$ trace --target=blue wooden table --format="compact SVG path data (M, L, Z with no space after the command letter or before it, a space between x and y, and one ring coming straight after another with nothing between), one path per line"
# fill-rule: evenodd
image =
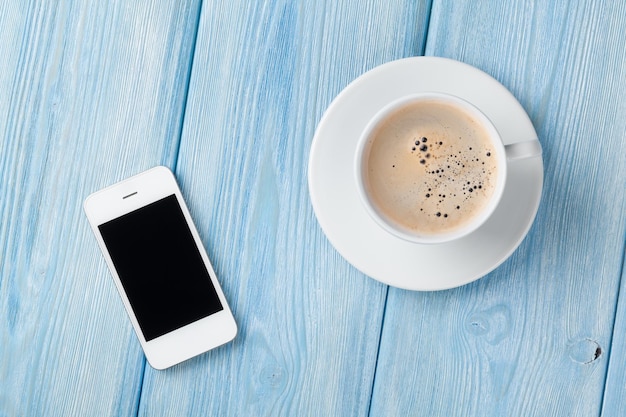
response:
M511 0L263 1L94 2L6 1L0 6L0 416L368 416L626 416L626 280L624 269L626 214L626 2L613 0L515 1ZM356 77L373 67L400 58L420 55L449 57L474 65L506 85L527 111L543 144L545 174L543 197L535 223L517 251L496 270L472 284L441 292L412 292L386 286L361 274L336 252L317 223L308 194L306 174L310 147L317 123L335 96ZM82 200L91 192L160 163L174 169L241 330L234 342L165 371L155 371L147 364L82 210Z

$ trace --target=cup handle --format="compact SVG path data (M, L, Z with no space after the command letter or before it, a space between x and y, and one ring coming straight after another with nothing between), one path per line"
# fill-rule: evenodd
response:
M540 156L542 153L542 148L539 140L535 139L536 140L518 142L516 143L505 145L505 151L507 160L511 161L521 159L532 158L530 157Z

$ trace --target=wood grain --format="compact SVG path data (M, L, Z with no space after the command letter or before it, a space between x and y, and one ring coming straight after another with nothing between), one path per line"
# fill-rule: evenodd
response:
M607 0L538 2L439 0L426 0L289 2L285 0L216 2L79 2L64 0L58 2L0 1L0 416L134 415L507 416L617 416L626 414L625 259L626 219L626 96L625 3ZM306 171L310 145L317 122L334 97L354 78L382 62L423 53L455 58L483 69L508 87L528 111L544 148L545 184L542 204L531 232L509 261L475 284L443 292L419 293L390 289L360 274L334 251L317 224L308 197ZM236 341L164 372L153 371L146 363L81 209L83 198L97 189L160 163L174 168L240 328Z
M165 7L157 2L141 2L131 7L124 2L12 2L0 4L0 53L2 61L0 79L0 416L134 415L137 410L145 360L82 211L82 200L92 191L159 163L173 165L177 150L199 8L198 2L177 3Z
M626 109L624 105L626 65L624 23L626 9L623 3L578 1L562 2L434 1L425 54L451 57L479 67L496 77L517 96L535 124L544 149L545 183L543 198L535 225L519 249L506 263L482 280L459 289L437 293L415 293L390 289L385 317L372 406L372 415L479 416L591 416L600 414L624 250L626 194L626 161L625 157ZM618 369L623 369L623 357L610 361ZM607 389L615 399L623 385Z
M420 52L428 7L425 2L367 2L356 7L348 1L301 2L273 1L254 3L234 1L226 3L205 2L203 6L177 172L192 211L240 327L240 333L233 343L166 372L146 371L140 410L140 415L245 415L266 416L293 415L347 416L368 414L386 287L361 275L335 252L319 228L310 205L306 180L308 152L316 124L326 107L345 85L364 71L389 60Z
M626 328L626 301L624 297L626 293L626 269L624 269L624 260L626 260L626 253L625 251L622 266L622 273L619 299L618 304L610 350L604 353L610 356L604 392L601 416L609 417L613 416L626 415L626 399L623 394L626 387L626 367L623 360L626 356L626 338L624 329Z
M624 359L626 355L626 321L626 300L624 300L624 294L626 294L626 271L622 265L622 276L619 301L617 305L617 313L615 319L615 325L613 331L613 337L610 350L604 353L610 355L609 366L605 386L604 396L602 404L602 412L601 416L620 416L626 414L626 399L624 399L624 387L626 387L626 365L624 365Z

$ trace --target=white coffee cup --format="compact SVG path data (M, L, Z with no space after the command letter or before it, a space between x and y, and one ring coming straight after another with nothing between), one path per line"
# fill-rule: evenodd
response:
M443 243L459 239L475 231L493 214L504 192L507 174L507 160L530 157L542 152L538 140L505 146L495 126L477 107L458 97L438 92L427 92L404 96L390 103L375 114L363 131L357 146L354 167L357 190L365 210L378 225L393 235L414 243L427 244Z

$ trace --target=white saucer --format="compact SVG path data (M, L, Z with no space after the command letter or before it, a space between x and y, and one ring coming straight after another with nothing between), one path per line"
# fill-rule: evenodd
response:
M357 193L353 167L354 154L361 131L378 110L388 103L407 94L426 91L436 91L456 95L472 103L490 118L500 133L505 145L537 139L537 135L524 109L507 89L489 75L469 65L449 59L433 57L414 57L391 62L380 66L364 74L347 86L333 101L320 121L312 143L308 171L309 190L313 207L320 225L331 243L345 259L365 274L388 285L413 290L439 290L460 286L478 279L493 270L510 256L525 237L535 217L540 202L543 180L543 164L541 156L508 162L507 182L500 204L491 218L473 233L455 242L433 245L421 245L402 240L386 232L371 219L363 207Z

